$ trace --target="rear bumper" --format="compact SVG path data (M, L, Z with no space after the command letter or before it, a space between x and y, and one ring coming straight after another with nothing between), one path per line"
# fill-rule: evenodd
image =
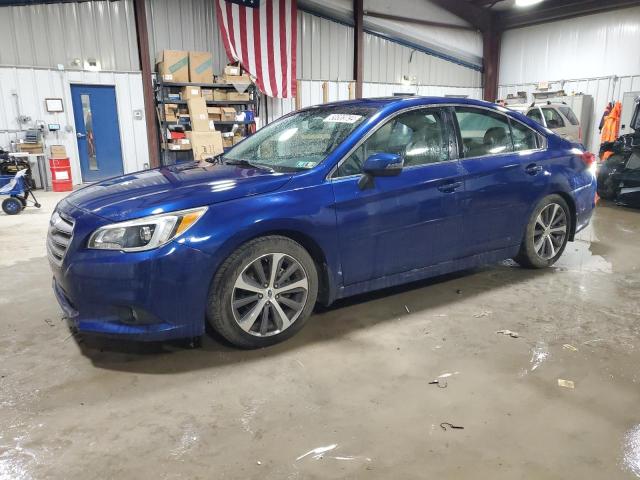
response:
M596 205L597 181L595 176L592 176L591 182L573 191L572 194L576 208L576 226L575 233L579 232L588 226L592 215Z
M81 333L148 341L195 337L203 334L208 290L213 273L212 256L174 242L155 251L130 254L119 252L84 250L69 252L61 268L52 263L54 293L70 325Z

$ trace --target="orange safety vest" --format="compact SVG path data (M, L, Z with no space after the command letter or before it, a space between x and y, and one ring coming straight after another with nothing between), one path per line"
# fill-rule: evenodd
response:
M617 139L619 135L621 112L622 106L620 102L616 102L614 106L609 114L606 118L602 129L601 138L601 143L609 142L613 142Z
M618 138L619 134L621 114L622 105L620 102L616 102L610 113L605 119L601 134L601 144L607 142L613 142ZM610 151L608 151L603 154L602 159L604 161L614 153Z

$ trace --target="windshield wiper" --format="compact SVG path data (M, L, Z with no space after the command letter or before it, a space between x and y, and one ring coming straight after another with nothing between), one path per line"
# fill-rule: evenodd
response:
M223 154L221 153L219 154L218 154L213 157L209 157L204 160L207 162L213 164L222 164L224 159Z
M224 163L227 165L232 165L245 167L250 168L254 168L266 170L272 172L276 171L273 168L260 164L253 163L247 160L242 159L238 160L232 159L225 159Z

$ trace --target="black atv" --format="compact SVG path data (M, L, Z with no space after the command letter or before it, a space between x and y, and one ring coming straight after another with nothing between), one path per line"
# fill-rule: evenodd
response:
M601 145L600 156L609 151L614 153L608 159L599 166L597 178L599 196L604 199L615 200L618 204L640 208L640 97L636 100L636 104L630 125L634 133L621 136L614 142L608 142Z

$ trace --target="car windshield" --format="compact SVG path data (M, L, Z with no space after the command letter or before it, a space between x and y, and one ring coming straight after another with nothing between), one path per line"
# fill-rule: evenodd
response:
M370 107L327 106L303 111L286 117L262 128L224 155L223 161L227 163L243 162L253 166L270 168L276 171L295 171L313 168L321 162L359 125L378 109Z

